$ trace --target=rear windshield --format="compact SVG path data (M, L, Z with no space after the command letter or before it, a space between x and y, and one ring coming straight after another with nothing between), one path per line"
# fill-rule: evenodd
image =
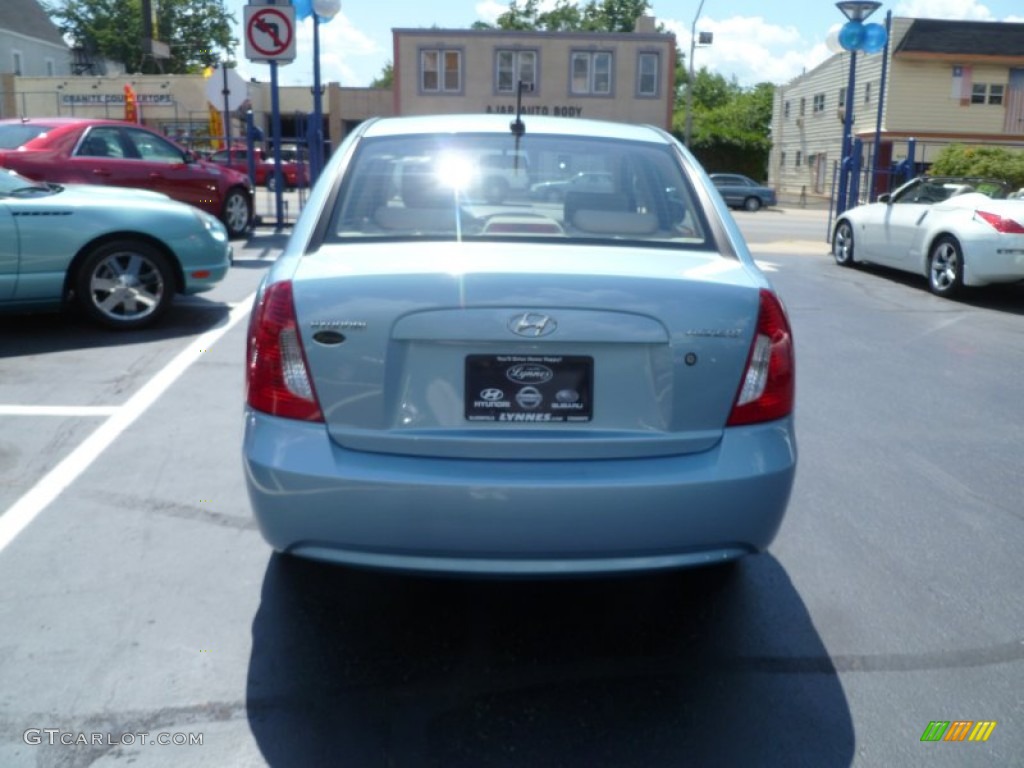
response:
M329 242L371 238L388 239L535 239L555 241L580 240L709 248L708 226L693 190L672 147L656 143L532 134L517 139L510 135L445 135L368 138L361 142L347 168L325 238Z
M0 125L0 149L17 149L36 137L45 133L51 129L51 127L31 124L7 124L5 125Z

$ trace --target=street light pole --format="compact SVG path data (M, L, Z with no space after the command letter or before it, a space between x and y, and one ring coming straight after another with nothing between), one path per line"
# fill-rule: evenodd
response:
M693 91L694 83L694 55L696 44L696 26L700 16L705 0L701 0L697 11L694 17L691 29L691 39L689 59L689 74L687 86L687 100L684 139L684 145L690 149L692 130Z
M845 99L841 148L840 174L836 202L836 216L848 209L847 195L854 164L853 151L854 142L852 137L854 94L856 75L857 52L863 46L863 22L883 4L874 0L842 0L835 5L849 20L840 33L839 42L850 54L850 61Z
M326 22L331 20L340 10L341 6L340 0L313 0L312 6L313 14L313 55L314 59L313 108L313 117L314 125L310 135L313 144L310 148L310 185L314 184L322 171L324 163L323 148L324 144L322 94L320 64L320 49L319 28L321 24L321 17Z

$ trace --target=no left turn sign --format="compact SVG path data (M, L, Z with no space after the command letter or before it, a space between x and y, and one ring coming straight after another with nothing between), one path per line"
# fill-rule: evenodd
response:
M246 44L246 57L253 61L275 61L279 63L289 63L295 59L295 9L292 5L270 6L259 6L247 5L244 9L244 21Z

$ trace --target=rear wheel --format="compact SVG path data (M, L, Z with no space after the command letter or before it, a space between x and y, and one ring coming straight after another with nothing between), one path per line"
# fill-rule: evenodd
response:
M83 261L75 279L75 298L82 310L93 320L107 327L127 330L141 328L157 320L168 308L174 292L174 279L173 272L166 256L155 247L143 241L123 240L106 243L94 248Z
M744 199L743 208L749 212L757 212L762 206L761 200L759 198L751 196Z
M963 258L960 246L956 239L950 236L942 236L936 240L931 249L928 261L928 272L929 286L932 293L945 298L952 298L962 293L963 289Z
M852 227L849 222L844 220L838 223L833 236L832 251L835 260L838 265L846 267L854 266L854 239Z
M251 202L247 194L243 190L235 188L229 191L225 199L223 208L222 219L230 237L234 239L242 236L248 231L252 216Z

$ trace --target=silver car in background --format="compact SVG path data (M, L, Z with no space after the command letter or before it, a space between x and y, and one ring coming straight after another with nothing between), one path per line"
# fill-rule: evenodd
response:
M380 119L362 124L346 139L322 176L281 258L273 265L256 298L248 339L244 460L250 499L263 536L279 552L343 564L420 572L546 576L640 571L727 562L768 547L780 527L794 478L797 457L793 418L795 375L792 333L782 302L754 262L726 206L696 162L672 136L654 127L533 116L510 124L507 116L455 115ZM528 184L511 184L499 203L478 184L479 158L505 154L530 160L512 165L537 176L605 173L614 186L599 192L571 190L558 202L531 198Z

